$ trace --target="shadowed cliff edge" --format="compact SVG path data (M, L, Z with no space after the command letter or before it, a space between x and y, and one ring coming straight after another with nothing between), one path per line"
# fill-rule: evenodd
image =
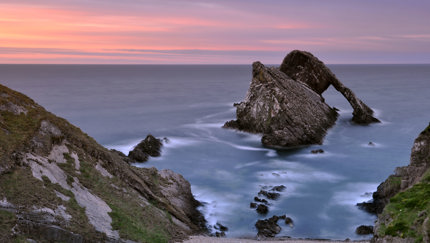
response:
M321 95L332 84L349 102L354 109L352 121L358 124L367 124L380 121L373 116L373 111L359 99L355 95L350 89L343 85L323 63L311 54L307 52L295 50L286 56L280 68L266 67L260 62L253 63L253 78L249 89L244 100L238 104L235 104L237 119L225 123L224 128L231 128L253 133L262 133L262 143L267 146L280 147L289 147L313 144L321 144L328 129L335 124L337 117L336 109L327 105Z
M188 235L205 232L205 220L196 208L200 205L193 197L189 183L180 175L168 170L159 171L154 168L138 168L130 166L118 153L106 149L78 128L48 112L29 98L0 84L0 242L35 240L42 242L165 242L182 239Z

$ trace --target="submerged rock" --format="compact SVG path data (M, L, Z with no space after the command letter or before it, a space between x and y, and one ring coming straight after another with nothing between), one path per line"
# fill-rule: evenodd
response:
M327 105L321 95L327 88L331 84L346 97L354 109L353 116L353 121L362 124L379 121L372 116L373 111L354 95L352 91L343 85L325 65L310 53L299 51L292 51L284 60L280 69L273 67L269 68L258 62L253 63L253 76L251 84L244 101L235 104L237 119L225 123L224 128L231 128L253 133L263 133L262 143L267 146L275 146L288 147L313 144L321 144L328 129L333 126L337 118L336 110Z
M260 190L260 193L259 191L258 195L262 195L269 199L275 200L279 198L280 197L280 193L267 191L263 190Z
M324 153L324 150L322 149L318 149L314 150L311 150L311 153L314 154L319 154Z
M278 185L280 186L275 186L270 190L275 191L281 192L285 190L287 188L283 185Z
M265 199L261 199L257 197L254 197L254 201L259 202L261 202L265 204L268 204L268 201Z
M139 143L131 152L130 150L128 157L132 160L138 162L144 162L148 160L149 156L154 157L159 157L161 154L162 141L149 134L146 138Z

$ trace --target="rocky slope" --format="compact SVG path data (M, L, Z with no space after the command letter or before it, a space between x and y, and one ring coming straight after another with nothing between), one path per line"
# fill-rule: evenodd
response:
M373 115L373 111L355 96L353 92L342 84L324 64L310 53L296 50L286 56L280 68L266 67L258 61L253 64L253 76L251 84L244 101L235 105L237 109L237 120L227 122L224 127L237 129L248 132L263 134L262 141L263 145L287 147L314 144L321 144L328 129L333 126L337 118L337 114L335 110L327 105L321 95L331 84L346 97L354 109L353 116L353 122L364 124L378 121Z
M380 184L373 196L373 202L362 204L368 211L379 214L375 227L375 235L371 242L430 242L430 143L430 125L415 139L411 152L410 165L403 167L399 167L395 170L395 174L389 176L387 180Z
M0 242L23 241L30 239L40 242L125 242L126 240L140 242L166 242L203 231L205 222L202 216L196 208L199 204L192 196L189 183L180 175L168 170L158 171L154 168L144 169L132 167L118 153L110 151L101 146L78 128L48 112L26 96L0 85Z

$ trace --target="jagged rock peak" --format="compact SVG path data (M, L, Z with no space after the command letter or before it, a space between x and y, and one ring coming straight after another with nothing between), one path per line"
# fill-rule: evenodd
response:
M381 122L373 116L373 110L360 100L355 95L349 88L342 84L324 63L310 53L308 52L298 50L294 50L285 57L280 67L280 70L296 81L304 83L317 93L321 95L327 88L331 85L345 97L353 108L353 121L359 124L367 124L377 122Z

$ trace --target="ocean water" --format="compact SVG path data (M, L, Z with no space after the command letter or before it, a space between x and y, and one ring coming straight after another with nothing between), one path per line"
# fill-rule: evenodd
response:
M67 119L108 148L114 148L126 153L149 133L157 137L167 137L169 141L162 150L162 156L136 166L170 169L181 174L191 182L193 194L205 205L201 208L210 226L218 222L228 227L227 237L256 236L255 224L256 220L276 215L286 214L294 220L294 228L279 222L282 228L280 236L340 239L366 239L370 236L358 236L354 232L358 225L372 225L376 217L356 208L354 204L371 199L371 193L396 167L408 164L412 142L430 121L430 65L329 65L331 69L343 83L354 91L356 95L376 111L376 115L383 123L366 126L355 125L350 122L352 110L344 98L331 87L323 95L329 104L340 109L340 116L335 126L329 130L323 144L291 150L277 150L261 147L260 135L250 134L220 128L224 122L235 118L235 110L231 104L243 100L251 80L251 65L4 65L0 65L0 83L26 94L52 112ZM263 186L285 185L286 189L278 200L272 202L267 216L258 215L249 205ZM309 152L321 147L326 153L314 155Z

